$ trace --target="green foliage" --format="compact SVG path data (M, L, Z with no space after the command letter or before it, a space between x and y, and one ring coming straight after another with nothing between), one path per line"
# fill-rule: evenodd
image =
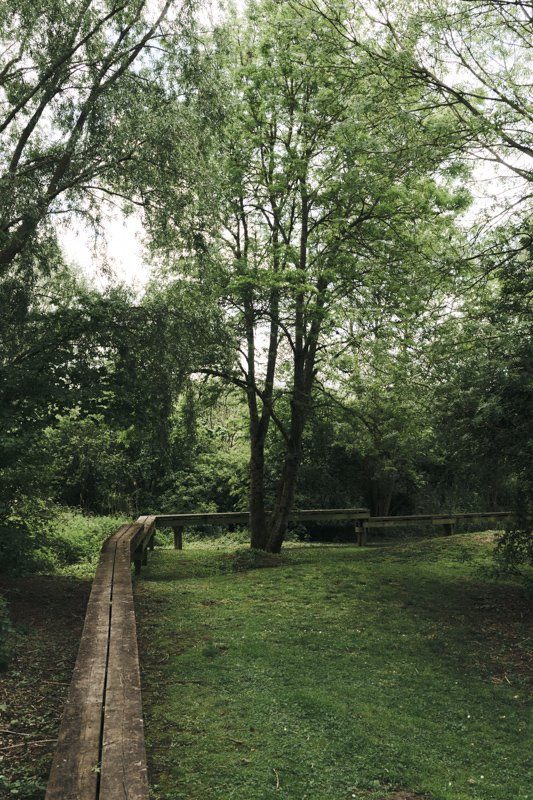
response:
M533 589L533 576L530 568L533 568L533 534L530 524L524 529L515 527L504 532L499 539L495 554L495 558L497 569L504 574L509 573L513 574L524 575Z
M35 268L33 261L54 237L51 215L72 213L73 208L98 222L102 215L102 196L116 195L130 204L143 204L139 195L140 185L154 197L158 193L151 180L162 149L154 146L165 120L176 107L160 79L159 63L165 48L151 48L151 57L146 56L151 43L162 35L171 36L177 44L186 26L188 2L180 3L181 13L167 14L173 2L148 4L141 0L121 5L105 0L97 5L59 0L53 3L5 0L0 15L0 36L7 45L1 58L3 92L0 107L0 147L2 200L0 204L0 275L14 265ZM176 159L166 159L167 167L175 173ZM163 168L166 160L160 159L159 168Z
M47 532L46 545L53 559L55 567L71 574L82 574L91 571L96 565L103 542L123 524L132 520L123 516L115 515L97 516L82 514L77 509L59 508L54 510Z
M233 11L212 31L202 31L191 21L189 2L151 29L161 3L133 5L9 2L0 13L0 34L9 44L2 57L3 124L0 217L0 551L3 569L47 570L89 557L80 542L93 534L72 518L72 538L58 518L54 504L78 507L85 513L134 516L145 511L245 510L249 507L250 446L254 449L264 505L366 505L375 513L512 508L522 518L497 551L508 566L528 557L526 508L531 508L531 225L527 216L527 192L505 221L491 224L471 206L469 149L478 147L526 181L530 151L524 99L524 5L484 4L478 14L455 2L378 5L371 20L362 4L333 0L248 3L241 16ZM141 208L158 270L142 299L123 286L97 293L65 265L51 218L80 212L98 225L104 195ZM135 50L145 33L162 47ZM242 395L221 390L220 380ZM470 45L458 51L457 36Z
M4 598L0 596L0 671L4 670L8 665L12 655L13 650L14 634L9 615L8 607Z
M77 407L66 415L58 419L56 426L45 431L46 443L45 451L49 454L52 467L51 485L60 499L68 505L89 509L101 509L110 514L120 510L133 515L135 508L132 502L127 504L127 499L134 496L134 470L136 465L130 458L129 443L132 437L132 430L117 430L109 424L103 414L82 415Z
M50 502L26 498L18 498L15 512L6 518L0 530L0 562L2 566L2 572L13 574L33 572L49 573L61 569L73 567L73 571L90 572L94 567L103 541L127 520L121 516L87 516L77 510L58 507Z

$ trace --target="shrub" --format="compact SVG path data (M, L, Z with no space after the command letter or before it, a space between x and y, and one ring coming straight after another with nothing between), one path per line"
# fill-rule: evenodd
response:
M517 574L522 574L523 569L529 567L533 567L533 534L530 528L524 529L517 528L506 531L499 537L495 553L495 557L498 568L503 572L507 572Z
M103 541L125 522L124 518L113 516L94 516L82 514L78 509L58 508L50 522L47 538L47 545L56 565L61 568L77 564L94 564L100 551Z
M77 509L64 508L42 500L23 498L13 507L0 524L0 563L4 572L12 574L31 573L49 573L59 569L81 564L84 569L95 564L103 541L125 522L124 518L116 516L96 516L86 515Z

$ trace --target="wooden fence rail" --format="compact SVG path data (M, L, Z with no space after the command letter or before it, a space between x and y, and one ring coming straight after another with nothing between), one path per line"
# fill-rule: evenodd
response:
M511 512L460 512L451 514L431 514L396 516L383 516L369 517L363 521L363 530L361 534L361 540L357 542L362 545L366 544L369 530L375 528L398 527L408 526L412 524L425 524L442 525L446 534L452 534L456 525L461 522L482 521L486 522L495 521L505 521L511 517Z
M144 738L139 665L131 574L131 562L137 575L146 561L148 548L154 548L155 528L174 528L175 547L182 547L183 526L203 524L224 525L247 524L250 515L243 513L208 513L204 514L178 514L140 517L135 523L123 526L105 542L102 548L88 604L80 646L63 715L45 800L149 800ZM427 522L446 526L448 533L456 522L473 520L500 521L511 517L507 512L424 515L396 517L370 517L367 509L304 510L292 512L291 521L306 522L342 521L354 523L358 544L365 544L368 529Z
M510 518L510 512L461 512L450 514L430 514L399 516L381 516L371 517L368 509L360 508L294 510L290 517L290 522L353 522L358 545L366 545L369 529L376 528L394 527L428 523L443 526L446 533L451 534L456 523L471 521L504 521ZM206 524L217 526L245 525L249 524L249 513L244 512L215 513L175 514L156 515L156 526L160 528L173 528L175 549L183 549L183 532L185 527Z
M172 528L174 532L174 549L183 549L183 531L186 526L191 526L207 524L217 526L248 525L250 516L248 512L236 512L224 513L212 512L214 513L174 514L156 515L156 526L160 528ZM354 522L356 532L362 529L363 521L369 518L369 510L365 508L340 508L338 509L326 509L294 510L290 516L290 522L318 522L331 521ZM267 518L271 515L268 511Z

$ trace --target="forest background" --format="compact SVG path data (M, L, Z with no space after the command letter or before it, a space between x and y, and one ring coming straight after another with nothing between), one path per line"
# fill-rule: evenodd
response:
M280 550L291 507L366 506L374 515L512 509L519 520L503 538L503 554L515 566L531 558L531 322L532 198L531 11L529 4L491 0L360 4L338 0L263 0L225 9L214 24L206 24L205 10L190 2L22 0L1 2L0 279L0 562L2 571L47 570L87 557L118 518L153 512L251 510L251 544L262 549ZM103 290L69 264L61 245L63 225L77 220L100 231L116 206L141 220L150 279L142 294L111 279Z

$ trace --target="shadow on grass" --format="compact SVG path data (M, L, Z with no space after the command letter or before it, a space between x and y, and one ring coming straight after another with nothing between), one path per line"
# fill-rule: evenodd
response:
M142 579L151 582L171 582L182 579L199 579L214 576L263 569L275 568L287 565L291 561L284 555L270 554L243 548L229 552L211 552L207 550L198 550L184 554L179 551L164 551L156 552L154 561L142 575ZM164 554L164 558L159 558L160 554Z

